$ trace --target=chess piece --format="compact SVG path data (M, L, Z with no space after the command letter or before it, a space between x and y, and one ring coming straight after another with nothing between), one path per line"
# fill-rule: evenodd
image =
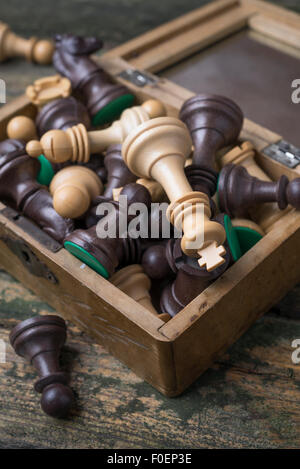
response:
M167 245L166 253L168 257L168 261L173 271L176 269L176 277L163 290L160 301L160 306L163 313L167 313L172 317L179 313L180 311L203 291L215 280L223 274L230 264L232 259L229 251L227 249L225 262L220 266L209 273L206 269L200 267L196 260L185 255L182 251L180 244L180 238L175 241L169 241Z
M113 189L120 187L135 181L136 177L128 168L125 163L122 157L121 150L121 145L117 144L118 145L112 145L108 147L104 160L104 164L107 171L107 182L104 193L103 195L108 198L113 198Z
M74 91L82 95L83 101L93 119L93 125L100 125L111 122L119 116L123 110L131 106L134 101L134 96L125 86L114 83L106 72L102 69L90 58L90 54L94 53L102 47L102 42L95 37L81 37L68 34L55 36L56 49L53 58L53 64L57 71L62 75L70 79Z
M37 131L36 126L33 120L26 116L19 115L14 117L8 122L7 129L7 135L9 139L17 139L25 141L26 143L31 140L37 138Z
M24 57L29 61L44 65L51 63L54 50L54 44L48 40L38 40L37 38L33 37L29 39L25 39L12 32L7 24L0 22L0 63L10 58L17 57Z
M231 151L222 156L219 163L221 167L231 163L236 165L240 165L246 168L249 174L263 181L269 182L273 181L269 177L258 165L255 160L255 149L252 143L246 141L239 146L234 147ZM268 233L276 222L291 209L288 207L283 211L278 210L278 205L275 203L267 203L249 210L252 220L260 226L264 233Z
M174 261L173 256L173 248L175 241L174 239L170 239L167 243L163 242L154 245L147 248L143 254L141 264L146 274L150 279L157 280L162 280L174 276L177 272L177 268Z
M140 178L136 180L136 183L141 185L148 189L149 194L150 192L151 199L153 203L160 202L164 201L166 199L166 195L164 190L160 184L156 181L149 179L144 178ZM124 187L119 187L114 189L113 190L113 198L116 202L117 201L119 200L119 196L123 188Z
M52 198L48 191L39 184L36 179L40 169L40 162L31 158L26 154L24 142L17 140L7 139L0 143L0 197L1 201L22 213L26 216L31 219L42 229L53 238L60 242L73 230L73 222L58 215L53 207Z
M149 121L142 124L136 129L131 132L124 142L122 148L123 157L130 170L138 176L153 179L160 183L164 189L171 203L170 203L167 214L170 221L178 230L183 229L184 234L181 243L182 249L187 255L200 258L198 261L200 266L206 266L207 270L212 270L223 264L225 251L222 245L226 237L224 228L220 224L210 220L211 213L209 199L205 193L193 191L185 176L184 169L185 159L189 156L192 143L187 128L180 120L169 117L161 117ZM201 207L203 210L204 225L203 230L199 223Z
M104 197L97 197L94 203L109 202L110 212L105 216L97 216L95 205L94 217L89 213L88 217L92 220L93 225L86 230L79 229L74 231L71 235L66 237L64 245L67 250L105 278L109 278L115 272L116 268L124 265L135 264L140 264L143 248L143 243L141 238L132 238L127 231L129 221L134 217L130 217L117 202L113 202ZM127 208L134 202L143 202L149 209L151 202L150 195L144 186L133 183L124 187L123 191L127 198ZM114 227L114 232L108 238L107 233L110 227ZM120 218L126 214L126 218L124 223L120 222ZM98 235L103 232L107 237Z
M65 218L69 218L73 219L78 218L88 210L92 200L103 192L103 184L94 171L82 166L71 166L63 169L57 173L52 180L49 188L50 192L53 197L53 204L54 208L58 214Z
M215 193L217 184L217 176L215 160L216 154L218 150L235 142L241 130L243 122L243 114L239 107L231 100L226 97L208 94L200 94L189 99L184 103L180 111L180 118L187 126L190 132L192 138L194 149L192 160L192 164L186 167L185 172L193 190L203 192L211 196Z
M250 175L244 167L228 164L221 170L219 181L218 195L220 208L233 216L247 216L249 209L252 209L251 213L255 218L255 213L259 204L272 202L277 204L277 210L285 210L289 204L295 208L300 210L300 179L298 178L290 182L286 176L282 175L279 180L275 182L267 181L262 181ZM261 221L265 227L269 225L264 212L264 217ZM272 219L274 218L272 212L270 212Z
M89 130L91 125L90 118L84 104L79 101L72 96L64 98L59 98L51 101L44 105L37 115L36 122L38 133L40 137L48 131L55 129L66 130L81 123ZM36 137L31 138L36 140Z
M42 153L51 163L61 163L70 160L74 162L88 162L91 154L102 153L109 145L122 143L128 134L142 123L156 116L165 114L165 108L159 101L153 100L149 100L141 105L123 111L120 120L116 121L108 128L101 130L87 132L85 126L81 124L67 129L65 132L61 130L53 130L48 132L43 135L40 141L33 140L29 142L26 147L27 153L33 157L37 157Z
M149 292L151 287L151 282L150 278L146 275L141 266L137 264L133 264L125 267L118 271L110 278L110 282L114 284L118 288L136 301L145 308L153 315L160 318L166 322L171 318L168 314L159 314L155 309L151 301L151 297Z
M59 358L61 349L65 343L66 339L66 323L61 317L52 315L34 317L23 321L16 326L12 331L10 335L10 342L16 353L18 355L28 360L38 372L39 378L34 387L35 391L42 394L41 401L41 406L44 412L53 417L65 417L68 413L74 401L74 396L72 391L68 384L69 378L66 372L61 371L59 364Z
M34 81L32 85L27 86L26 91L26 95L33 104L39 108L41 108L48 103L54 100L61 98L65 98L70 96L72 89L70 80L59 75L50 76L41 78Z

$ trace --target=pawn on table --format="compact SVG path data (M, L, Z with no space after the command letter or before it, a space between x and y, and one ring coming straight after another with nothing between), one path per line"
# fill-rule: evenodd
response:
M41 406L44 412L53 417L65 417L68 413L74 401L74 396L72 391L68 384L69 379L68 374L60 369L59 360L61 349L65 343L66 339L66 323L61 317L53 315L45 315L32 318L25 320L20 323L11 331L10 338L10 342L16 353L20 356L25 358L35 367L39 374L39 378L34 387L35 391L42 393Z
M67 131L55 130L50 131L43 135L40 141L33 140L29 142L26 147L27 153L33 157L37 157L42 153L51 163L60 163L68 161L79 162L88 162L91 154L97 154L107 149L109 145L122 143L130 132L142 123L159 116L165 115L166 111L162 103L156 100L148 100L141 105L125 110L122 114L120 120L116 121L108 128L101 130L87 132L86 127L81 124L67 129Z
M54 50L54 45L52 41L48 40L40 40L35 37L28 39L23 38L13 33L8 25L0 21L0 62L4 62L8 59L16 57L25 57L28 61L44 65L51 63Z

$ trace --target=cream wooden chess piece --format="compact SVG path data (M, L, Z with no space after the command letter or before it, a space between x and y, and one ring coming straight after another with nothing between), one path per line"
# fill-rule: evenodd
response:
M12 32L7 24L0 22L0 63L10 58L17 57L25 57L28 61L40 64L51 64L54 50L54 45L52 41L48 40L39 40L38 38L34 37L27 39L21 37Z
M122 291L132 298L141 305L147 309L150 313L166 322L172 318L167 314L163 313L159 314L154 307L151 301L150 293L149 293L151 286L151 282L150 278L146 275L141 265L133 264L123 268L117 272L110 278L110 282L112 283Z
M37 157L42 153L50 162L57 163L61 163L70 160L74 162L88 162L91 154L100 153L107 149L109 145L122 143L128 134L140 124L158 116L165 115L166 111L162 103L155 100L149 100L141 105L126 109L122 114L120 120L116 121L108 128L101 130L88 132L83 124L78 125L70 128L65 131L59 130L52 130L44 134L40 141L34 140L30 141L26 146L26 150L29 155L33 157Z
M19 115L14 117L9 121L6 129L8 138L13 139L18 139L23 140L26 142L37 138L37 130L34 121L30 118L26 116Z
M149 192L151 197L152 202L161 202L165 200L166 199L166 195L164 190L160 184L158 182L151 179L141 178L140 178L136 180L136 183L141 185L145 187ZM113 198L115 201L119 201L119 196L121 192L123 189L123 187L119 187L115 189L113 189Z
M156 180L164 189L171 203L168 208L167 214L170 221L178 229L182 228L184 233L181 243L181 248L190 257L200 257L198 262L201 267L205 266L209 272L225 262L223 257L226 251L222 245L226 238L225 230L222 225L210 220L211 213L209 199L207 195L201 192L193 191L185 175L184 168L185 160L189 156L192 144L190 135L185 125L180 120L169 117L160 117L144 123L130 133L124 142L122 148L122 155L129 169L137 176ZM202 207L204 211L204 228L202 232L198 216Z
M272 180L255 161L255 147L251 142L245 141L239 146L234 147L232 150L222 156L219 161L221 167L231 163L245 167L250 175L255 177L261 180L270 182ZM273 227L274 224L291 209L288 207L284 210L279 210L277 203L266 203L249 210L251 217L255 223L259 225L264 234L268 233Z
M58 214L65 218L70 218L74 219L79 217L85 213L88 209L92 200L97 196L102 194L103 190L103 185L96 173L88 168L81 166L70 166L59 171L52 180L49 188L50 192L53 197L53 204L54 208Z

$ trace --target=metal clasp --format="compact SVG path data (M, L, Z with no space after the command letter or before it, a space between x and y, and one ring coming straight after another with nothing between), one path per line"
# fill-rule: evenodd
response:
M300 149L295 146L284 140L281 140L280 142L272 144L267 147L263 150L263 154L280 163L290 168L294 168L300 164Z
M117 76L119 77L126 80L139 87L143 87L147 85L152 85L158 82L158 78L153 75L133 69L128 69L123 71Z

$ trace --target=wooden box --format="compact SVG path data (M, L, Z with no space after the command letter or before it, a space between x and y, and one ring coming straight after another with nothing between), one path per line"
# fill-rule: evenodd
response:
M213 361L243 334L251 324L291 289L300 279L300 264L297 259L300 248L300 213L292 211L281 218L273 229L221 277L201 294L168 323L164 323L58 245L27 220L2 204L0 208L0 265L46 301L64 316L72 321L106 347L109 351L165 395L176 396L184 390L211 365ZM136 95L139 101L154 97L164 101L170 115L176 115L184 100L192 96L193 92L166 79L171 76L179 84L191 87L195 92L204 91L226 94L239 102L246 115L257 121L246 119L241 138L252 141L258 150L258 162L274 180L284 173L290 178L298 177L300 171L297 156L282 152L277 144L284 138L299 146L299 121L300 105L291 103L291 80L298 78L300 51L300 16L263 2L252 0L220 0L209 4L127 43L95 59L119 82L126 84ZM6 138L6 124L11 117L18 114L34 115L34 109L24 95L0 109L0 138ZM271 63L279 76L270 74ZM277 77L280 81L281 95L277 89ZM266 125L270 120L270 131L260 124ZM265 59L267 70L263 68Z

